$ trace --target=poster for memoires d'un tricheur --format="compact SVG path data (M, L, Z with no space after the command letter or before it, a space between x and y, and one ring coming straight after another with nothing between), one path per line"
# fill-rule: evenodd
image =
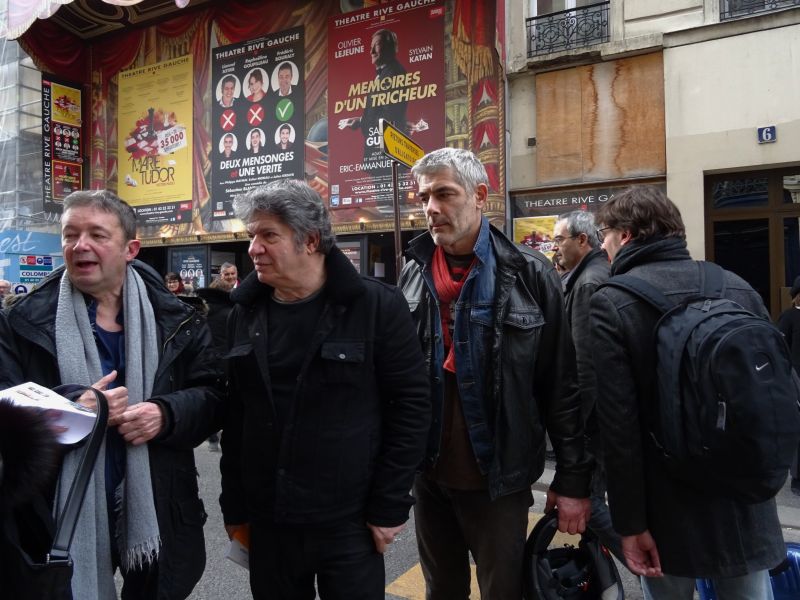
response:
M386 119L428 152L445 145L445 97L444 2L440 0L415 0L383 4L333 17L329 20L328 61L329 65L328 120L330 192L329 203L335 220L368 219L384 219L390 217L392 209L391 161L381 153L379 119ZM403 167L399 184L402 201L414 197L408 171Z

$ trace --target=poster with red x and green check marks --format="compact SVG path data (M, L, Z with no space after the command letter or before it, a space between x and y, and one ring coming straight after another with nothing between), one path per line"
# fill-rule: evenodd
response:
M212 214L214 219L226 219L233 216L231 201L236 195L279 178L303 179L305 116L304 95L304 31L301 26L255 39L219 47L213 51L212 68L212 92L213 100L212 123Z

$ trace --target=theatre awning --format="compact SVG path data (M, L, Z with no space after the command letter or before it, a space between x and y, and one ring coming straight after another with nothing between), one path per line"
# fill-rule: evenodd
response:
M72 4L73 0L7 0L7 10L5 22L2 26L2 33L8 39L15 39L22 35L37 19L46 19L52 16L64 5ZM139 4L148 5L148 9L159 8L162 15L165 10L173 10L183 8L189 4L190 0L163 0L159 1L147 0L102 0L104 4L119 7L132 7ZM93 15L86 2L78 2L79 5L84 5L79 10L84 20L91 20ZM116 17L113 12L102 14L103 18ZM120 9L118 17L123 21L126 15ZM165 4L171 7L156 6ZM73 31L81 37L79 32Z

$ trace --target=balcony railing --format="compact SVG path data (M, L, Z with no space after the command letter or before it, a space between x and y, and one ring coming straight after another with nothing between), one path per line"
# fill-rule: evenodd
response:
M720 0L720 19L721 21L761 14L794 7L800 6L800 0Z
M560 51L586 47L603 43L609 42L609 26L608 22L610 2L607 1L527 19L528 49L528 58Z

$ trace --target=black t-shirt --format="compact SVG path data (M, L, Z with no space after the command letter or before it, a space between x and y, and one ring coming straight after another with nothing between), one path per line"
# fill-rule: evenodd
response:
M283 302L272 297L268 306L268 359L271 388L276 414L276 430L281 431L286 419L289 407L294 397L298 376L308 351L308 346L324 308L325 297L324 288L313 295L297 302Z

